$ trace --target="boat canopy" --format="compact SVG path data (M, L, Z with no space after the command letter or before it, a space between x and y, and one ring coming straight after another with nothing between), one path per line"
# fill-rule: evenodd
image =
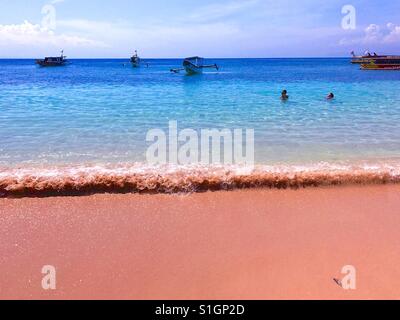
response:
M190 61L196 60L194 61L204 61L204 58L197 56L193 57L191 57L184 59Z
M190 57L185 59L184 62L186 62L190 63L199 67L203 66L204 62L204 58L197 56L193 57Z

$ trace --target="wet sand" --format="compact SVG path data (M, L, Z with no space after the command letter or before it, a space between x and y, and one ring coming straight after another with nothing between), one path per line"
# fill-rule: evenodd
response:
M0 199L0 298L7 299L294 299L400 299L400 185L382 186L315 188L300 190L250 190L226 192L211 192L187 195L97 195L84 197ZM341 270L344 265L353 265L357 271L357 290L345 290L334 282L333 278L342 278ZM41 287L43 265L55 265L57 272L57 290L45 291Z

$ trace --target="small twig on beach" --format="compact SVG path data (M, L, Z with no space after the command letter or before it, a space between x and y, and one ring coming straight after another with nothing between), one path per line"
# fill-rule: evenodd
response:
M343 287L342 284L341 280L334 278L333 279L338 286Z

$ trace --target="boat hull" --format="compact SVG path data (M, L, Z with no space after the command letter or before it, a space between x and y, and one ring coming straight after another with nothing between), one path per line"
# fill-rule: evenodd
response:
M184 68L187 74L189 75L202 74L203 72L203 68L201 68L189 65L185 65Z
M400 70L400 65L385 65L367 64L362 64L361 67L362 70Z
M366 58L353 58L351 61L352 64L364 64L368 63L372 61L372 59Z
M396 58L395 56L379 55L376 55L372 56L353 56L352 60L351 61L352 64L367 64L373 62L377 59L383 59Z
M132 56L130 60L132 67L137 68L139 68L141 65L141 59L137 56Z
M46 62L43 60L37 60L36 63L38 65L41 67L58 67L65 66L67 62L66 61L60 62Z
M386 57L381 57L375 58L370 61L366 63L361 64L361 69L364 70L400 70L400 56L384 56Z

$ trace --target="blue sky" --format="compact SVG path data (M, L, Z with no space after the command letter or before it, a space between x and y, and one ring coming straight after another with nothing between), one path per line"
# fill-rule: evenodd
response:
M129 56L136 48L143 57L156 58L164 57L168 58L201 55L207 57L303 57L347 56L352 49L360 53L368 50L384 53L400 54L400 1L376 0L278 0L205 0L201 1L179 0L116 0L110 1L88 0L0 0L0 58L16 57L21 58L31 58L58 53L63 47L70 58L100 58L104 57L123 58ZM342 9L343 5L352 5L356 11L356 28L352 30L342 29Z

